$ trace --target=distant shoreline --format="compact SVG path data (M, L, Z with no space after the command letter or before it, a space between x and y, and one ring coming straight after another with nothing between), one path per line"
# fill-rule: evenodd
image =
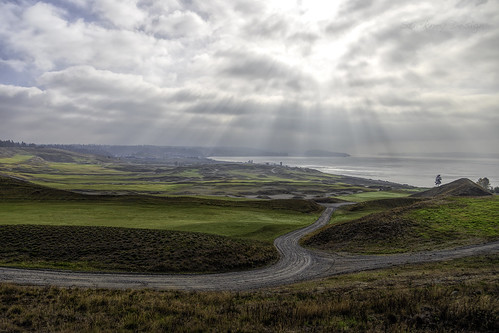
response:
M436 174L442 174L444 184L462 178L467 178L475 182L482 177L488 177L492 186L499 186L499 159L493 158L464 158L409 156L367 156L353 155L348 157L265 156L210 156L209 158L218 162L233 162L246 163L250 162L258 164L280 165L287 166L308 168L331 174L386 181L420 187L433 187Z

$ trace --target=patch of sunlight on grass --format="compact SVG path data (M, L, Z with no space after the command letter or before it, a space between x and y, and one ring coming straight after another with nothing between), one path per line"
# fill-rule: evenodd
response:
M382 199L395 198L406 197L410 195L410 193L399 192L385 191L372 191L368 192L365 192L348 195L341 196L335 197L346 201L357 202L362 202L366 201Z

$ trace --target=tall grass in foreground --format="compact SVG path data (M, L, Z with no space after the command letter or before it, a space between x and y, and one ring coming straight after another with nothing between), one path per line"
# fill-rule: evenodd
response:
M494 331L499 325L499 287L497 279L499 256L455 260L451 263L418 265L401 268L336 277L325 281L272 290L238 293L222 292L218 293L138 290L106 290L23 287L4 284L0 286L0 331L128 331L229 332L308 331L312 332L351 331L388 331L392 332L421 331Z

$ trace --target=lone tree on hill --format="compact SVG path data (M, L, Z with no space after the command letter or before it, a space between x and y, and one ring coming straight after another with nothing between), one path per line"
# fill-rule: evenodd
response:
M482 178L479 178L477 182L477 184L485 189L489 190L490 188L490 182L488 178L486 177Z
M441 184L442 178L440 174L436 176L435 183L436 186L440 186Z

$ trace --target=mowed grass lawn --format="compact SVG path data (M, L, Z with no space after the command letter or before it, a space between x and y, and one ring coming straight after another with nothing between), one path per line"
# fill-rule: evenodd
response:
M70 202L66 201L56 202L47 201L43 202L30 201L28 202L0 202L0 225L23 224L80 226L105 226L150 229L162 229L182 231L191 231L239 238L259 240L271 242L280 235L312 223L319 217L320 213L304 213L288 210L275 210L262 208L242 207L224 207L184 203L156 204L146 205L137 203L107 202Z

